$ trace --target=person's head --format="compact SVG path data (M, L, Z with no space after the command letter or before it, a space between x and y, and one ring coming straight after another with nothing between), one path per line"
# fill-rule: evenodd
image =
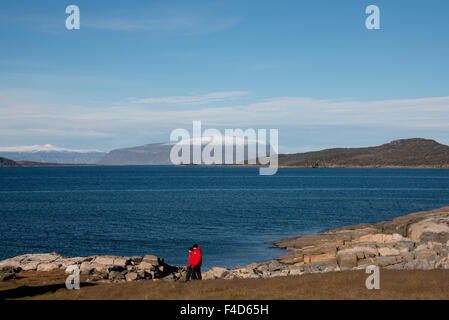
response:
M195 244L193 246L194 250L196 248L198 248L198 246L199 245Z
M192 252L193 250L192 246L190 249L189 247L189 252Z

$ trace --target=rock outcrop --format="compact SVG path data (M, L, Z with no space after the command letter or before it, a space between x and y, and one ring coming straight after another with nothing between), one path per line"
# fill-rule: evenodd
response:
M402 270L421 269L449 269L449 206L435 210L415 213L399 217L389 222L383 222L372 225L359 225L340 228L316 234L302 236L283 240L274 244L278 247L292 252L271 261L258 264L254 263L244 267L237 266L234 270L215 267L202 275L204 279L262 278L310 273L364 269L369 265L376 265L382 268Z
M27 254L0 261L0 281L4 281L9 279L13 279L18 272L23 271L51 271L61 269L65 270L69 265L78 265L81 274L87 275L87 281L113 282L145 280L157 279L176 280L180 279L186 272L185 267L172 266L164 263L163 259L157 257L152 255L128 257L116 256L65 257L55 253L46 253L44 254Z

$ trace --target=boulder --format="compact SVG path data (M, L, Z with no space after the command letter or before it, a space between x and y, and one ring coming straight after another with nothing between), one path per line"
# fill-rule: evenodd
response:
M143 258L144 257L138 256L133 256L132 258L131 256L131 260L130 258L132 264L135 265L136 265L142 262Z
M137 272L130 272L125 275L126 281L134 281L139 279L139 276Z
M0 268L0 282L15 278L15 268L11 266L8 267L6 266Z
M334 252L330 253L325 253L317 255L314 255L310 256L310 260L309 258L310 263L317 262L332 260L336 260L336 253Z
M216 267L212 267L209 271L202 273L202 274L203 279L207 280L210 279L224 279L230 272L230 270L226 268Z
M338 251L338 255L344 255L353 254L355 255L357 259L362 259L370 257L373 257L378 255L378 250L374 247L365 246L361 246L357 245L357 246L352 247Z
M88 262L92 260L92 258L90 257L75 257L71 258L63 258L55 260L54 263L58 263L60 269L64 269L65 270L68 266L73 265L80 265L84 262Z
M80 273L83 274L90 274L94 272L107 272L108 270L105 266L94 262L82 262L79 268L80 268Z
M405 263L407 263L413 260L414 258L414 254L411 252L403 252L405 253L401 253L402 261Z
M371 234L365 235L353 241L354 243L361 242L368 242L383 243L390 242L403 241L405 238L401 235L397 233L391 234L383 234L379 233L377 234Z
M380 267L384 267L390 265L392 265L403 262L402 261L402 257L398 256L379 256L375 258L376 264L377 265Z
M27 263L21 264L21 266L22 270L27 271L37 270L37 268L39 264L40 263L36 261L32 261Z
M110 271L109 274L108 278L112 281L116 282L117 281L121 281L125 280L125 276L124 276L123 272L117 271Z
M271 272L275 271L279 271L283 269L285 269L285 265L281 264L280 262L276 260L273 260L268 263L268 270Z
M289 275L292 276L298 276L303 274L303 270L301 268L293 266L292 266L290 267L289 268Z
M60 268L61 264L59 263L42 263L37 266L37 271L50 271L55 270Z
M401 262L402 263L398 263L386 266L383 268L390 270L404 270L405 268L405 263Z
M93 262L99 265L110 266L112 266L114 263L115 256L96 256L93 260Z
M21 270L21 266L20 261L12 259L5 259L7 260L0 261L0 271L3 268L12 268L16 269L20 268Z
M428 270L432 269L432 265L426 260L415 259L411 261L406 263L405 262L404 269L411 270Z
M357 256L355 253L351 252L345 252L341 251L343 252L338 252L337 257L337 261L339 266L342 270L345 269L349 269L353 267L357 266Z
M422 243L417 243L416 248L415 246L415 251L425 250L428 249L427 243L424 243L420 242Z
M357 261L357 267L366 267L366 266L375 264L376 262L376 258L374 257L371 257L367 258L361 259ZM361 268L357 268L359 269Z
M147 263L156 266L162 263L161 259L156 256L152 255L145 255L142 260L142 263Z
M247 269L252 270L257 269L257 268L259 264L257 263L250 263L252 264L248 264L246 267Z
M312 262L311 264L307 265L309 268L310 272L315 273L322 273L336 271L340 271L341 269L338 264L336 260L335 259L333 260L322 261L316 262Z
M287 264L293 264L301 262L305 261L304 260L304 254L300 253L293 253L291 254L282 256L277 259L282 263Z
M433 241L437 242L446 243L449 239L449 217L432 217L432 216L416 223L410 224L408 227L407 234L410 239L416 242L421 241Z
M444 257L446 258L443 258L439 261L437 262L435 266L436 268L445 269L449 269L449 257Z
M397 249L388 247L381 247L377 249L379 250L378 251L380 256L396 256L400 255L401 252Z
M150 271L154 271L157 265L143 261L141 263L137 265L137 270Z
M27 254L13 258L13 260L17 261L19 262L19 266L25 271L32 270L37 270L38 266L41 264L48 264L53 262L57 260L63 259L63 257L58 254L54 253L46 253L44 254Z
M130 258L126 257L116 257L113 262L113 266L117 269L123 270L127 268L125 267L131 262Z
M414 254L415 259L426 259L428 258L436 255L436 252L433 251L429 249L419 249L421 250L416 250L413 252Z

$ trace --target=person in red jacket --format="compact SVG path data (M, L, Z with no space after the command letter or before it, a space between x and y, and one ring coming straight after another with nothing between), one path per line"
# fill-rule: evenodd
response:
M196 244L194 244L193 247L194 262L193 273L198 280L202 280L201 270L202 262L202 255L201 248Z
M194 255L193 248L189 248L189 254L187 270L186 277L186 281L190 281L190 278L195 279L195 275L196 276L193 272L194 263L196 262L195 259Z

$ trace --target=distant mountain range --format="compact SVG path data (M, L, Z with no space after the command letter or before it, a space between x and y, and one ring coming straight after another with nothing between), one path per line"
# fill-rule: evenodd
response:
M449 146L444 145L432 140L417 138L411 139L396 140L380 146L359 148L336 148L313 152L293 154L283 154L279 155L279 167L303 167L310 168L343 167L402 167L425 168L449 168Z
M108 165L154 165L171 164L170 159L170 152L172 145L165 143L155 143L141 146L126 148L116 149L111 151L104 156L99 162L99 164Z
M106 152L94 150L76 150L56 147L49 144L40 146L38 145L31 146L15 147L0 148L0 156L15 161L24 161L44 163L69 164L97 164L106 154Z
M416 138L397 140L380 146L357 148L339 148L327 149L319 151L293 154L279 154L279 167L293 167L316 168L361 167L434 168L449 168L449 147L432 140ZM58 148L49 145L45 145L46 150L28 147L15 151L0 149L0 166L26 166L88 164L113 165L171 165L170 154L173 143L156 143L136 147L116 149L109 152L74 150ZM245 144L245 155L247 152L248 144ZM205 143L201 142L203 148Z

